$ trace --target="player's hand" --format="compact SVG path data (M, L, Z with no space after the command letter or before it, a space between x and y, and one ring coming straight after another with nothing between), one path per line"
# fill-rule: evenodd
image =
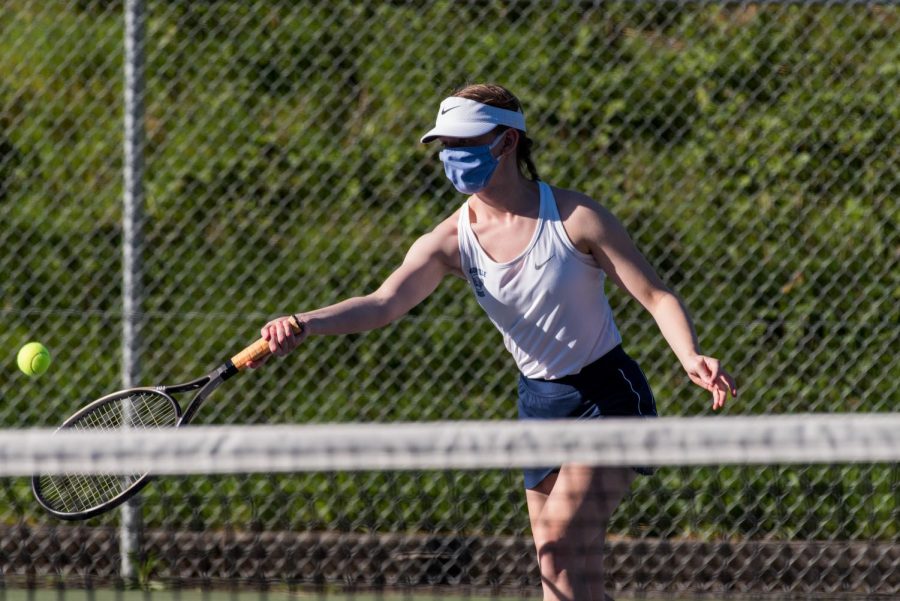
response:
M737 397L737 387L733 377L721 368L719 360L709 356L696 355L685 363L684 367L691 380L696 384L712 393L712 409L717 410L723 407L730 391L732 397Z
M272 355L279 356L286 355L298 347L301 342L309 335L308 327L294 315L287 315L275 319L267 323L261 330L261 337L268 341ZM266 357L260 360L248 362L247 366L254 369L263 365L269 359ZM299 331L295 328L299 325Z

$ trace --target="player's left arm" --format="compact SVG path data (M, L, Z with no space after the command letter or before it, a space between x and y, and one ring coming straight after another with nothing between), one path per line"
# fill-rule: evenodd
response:
M693 382L711 392L713 397L712 407L717 410L723 406L729 392L736 397L737 389L734 379L721 367L719 359L702 354L692 321L681 299L665 286L654 269L638 249L619 220L609 211L587 197L573 193L563 193L560 205L564 217L566 229L577 248L592 255L611 280L634 298L652 315L664 337Z

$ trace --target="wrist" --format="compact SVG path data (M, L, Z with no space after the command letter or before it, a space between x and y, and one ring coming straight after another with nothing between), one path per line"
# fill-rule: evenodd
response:
M294 322L299 329L297 333L302 334L307 336L312 334L309 319L301 313L296 313L291 315Z
M696 363L697 359L703 354L697 349L685 351L677 355L680 362L685 370L690 370Z

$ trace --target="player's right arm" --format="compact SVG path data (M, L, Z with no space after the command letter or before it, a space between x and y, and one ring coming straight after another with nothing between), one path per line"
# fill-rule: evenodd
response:
M367 295L348 299L333 305L297 315L310 335L336 335L357 333L383 327L401 317L427 298L450 271L450 266L446 260L441 237L437 232L433 231L419 238L409 249L401 265L373 292Z
M262 328L260 335L268 341L273 354L281 356L290 352L309 335L334 335L358 333L382 327L400 318L425 299L433 292L444 277L450 274L461 275L456 229L456 215L447 219L432 231L420 237L409 249L401 265L373 292L364 296L351 298L316 310L295 314L303 329L297 334L290 327L290 315L272 320ZM248 365L257 368L262 361Z

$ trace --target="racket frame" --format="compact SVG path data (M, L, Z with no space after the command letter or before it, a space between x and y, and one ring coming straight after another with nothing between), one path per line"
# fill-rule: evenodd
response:
M152 392L166 397L175 407L177 419L174 427L179 428L190 423L203 401L223 382L248 367L251 362L263 359L271 354L268 341L260 338L205 376L185 383L170 386L138 387L121 390L97 399L79 410L66 420L56 431L66 428L77 420L101 405L137 392ZM53 515L64 520L81 520L96 516L117 507L138 493L152 479L151 475L145 473L114 498L86 510L78 512L62 512L49 506L41 494L40 474L32 476L32 490L40 505ZM181 407L171 395L200 389L182 413ZM289 317L289 324L294 333L301 334L304 330L305 326L296 314Z
M189 423L205 399L223 382L238 372L230 360L205 376L182 384L150 387L137 387L121 390L104 396L84 406L64 421L56 431L67 429L82 418L102 406L137 393L152 393L166 398L173 406L176 416L175 428L182 427ZM51 506L44 498L39 474L32 477L32 491L39 504L48 512L58 518L69 521L84 520L104 513L120 505L136 495L154 478L150 473L144 473L132 482L116 496L96 506L77 512L65 512ZM184 411L172 395L199 389Z

